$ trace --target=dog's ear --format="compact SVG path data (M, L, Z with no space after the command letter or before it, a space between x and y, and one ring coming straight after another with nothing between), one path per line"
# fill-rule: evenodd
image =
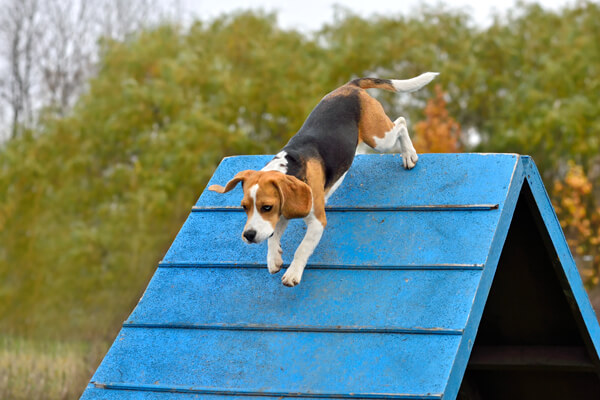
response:
M309 186L295 177L286 174L282 174L272 181L279 192L281 200L281 212L284 217L288 219L305 217L310 213L312 206L312 192Z
M240 181L244 181L257 172L252 170L247 170L239 172L235 176L235 177L228 182L225 187L218 185L211 185L208 189L215 192L220 193L225 193L231 191Z

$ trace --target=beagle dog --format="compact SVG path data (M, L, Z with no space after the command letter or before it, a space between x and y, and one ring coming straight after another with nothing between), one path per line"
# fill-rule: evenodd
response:
M282 277L282 284L292 287L300 283L307 262L320 240L327 223L325 205L328 199L341 184L356 154L371 148L379 152L401 152L404 168L410 169L415 166L418 156L409 137L405 118L399 117L393 123L385 113L381 104L367 93L365 89L376 88L396 92L413 92L423 87L436 77L438 73L428 72L414 78L405 80L393 80L370 78L355 79L326 95L312 111L300 129L280 152L260 171L246 170L240 172L224 186L210 185L209 190L221 193L229 192L241 181L244 194L241 205L248 216L241 238L247 243L261 243L268 238L267 268L271 274L279 272L283 264L280 240L290 219L303 218L307 226L306 234L296 251L293 260Z

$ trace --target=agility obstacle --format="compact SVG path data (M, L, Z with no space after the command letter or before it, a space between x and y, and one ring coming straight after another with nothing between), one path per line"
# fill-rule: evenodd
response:
M358 155L341 188L331 198L327 207L328 225L298 287L288 288L280 284L281 273L271 276L266 269L266 244L248 246L239 238L246 217L239 204L243 193L239 187L226 196L204 191L157 270L140 302L125 323L81 399L136 400L323 398L338 399L600 399L600 329L558 221L533 161L529 157L510 154L423 154L414 170L403 170L400 155ZM226 182L240 170L262 168L272 156L242 156L223 159L209 184ZM288 263L304 233L303 221L292 221L283 239L284 262Z

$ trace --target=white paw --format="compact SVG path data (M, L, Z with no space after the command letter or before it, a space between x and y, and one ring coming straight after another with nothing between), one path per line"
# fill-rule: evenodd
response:
M398 117L394 122L394 123L396 126L401 125L405 127L407 126L406 121L404 117Z
M302 269L296 268L294 268L292 264L287 270L285 274L282 277L282 281L283 285L290 287L296 286L296 285L300 283L302 276Z
M403 151L402 153L403 165L405 169L412 169L416 164L418 160L418 156L415 149L413 148L412 148L407 151Z
M283 264L282 255L282 250L280 246L277 250L273 251L269 250L267 256L267 265L269 273L274 274L280 271Z

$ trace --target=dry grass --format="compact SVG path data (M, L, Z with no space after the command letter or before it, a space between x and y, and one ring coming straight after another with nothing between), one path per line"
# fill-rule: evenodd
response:
M17 338L10 338L2 337L0 341L0 399L7 400L57 400L78 399L90 378L97 364L102 346L93 346L87 343L42 342Z

